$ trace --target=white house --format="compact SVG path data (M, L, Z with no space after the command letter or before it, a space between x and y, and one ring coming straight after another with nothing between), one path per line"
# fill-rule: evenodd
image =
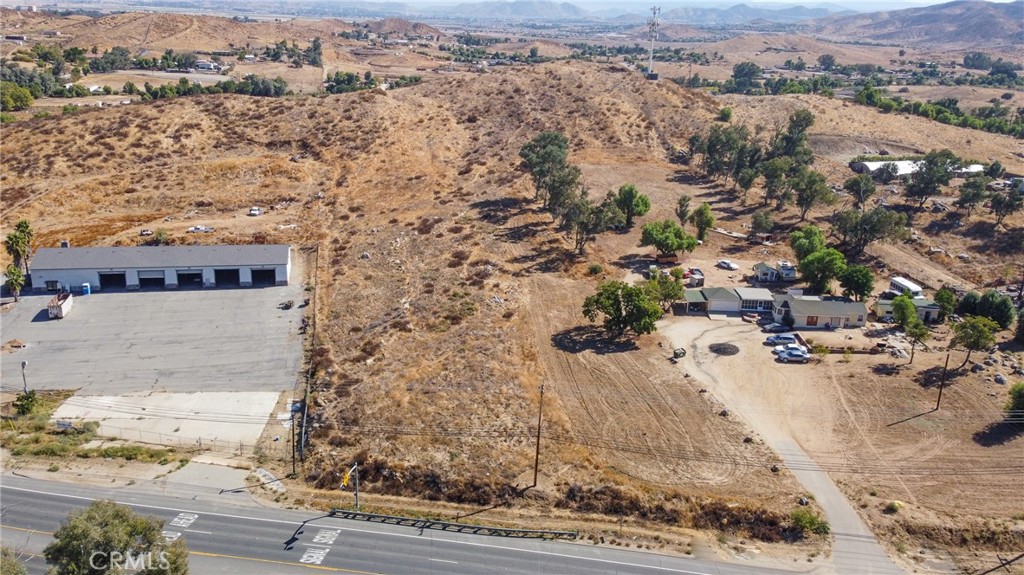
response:
M818 296L808 296L787 294L775 296L773 315L774 320L779 323L784 323L785 316L789 315L793 320L793 328L800 329L859 327L865 325L867 316L867 306L862 302L855 302L839 298L832 298L824 299Z
M871 174L886 164L894 164L897 169L897 176L909 175L915 172L919 169L920 161L902 160L895 161L876 161L854 162L849 165L854 172Z

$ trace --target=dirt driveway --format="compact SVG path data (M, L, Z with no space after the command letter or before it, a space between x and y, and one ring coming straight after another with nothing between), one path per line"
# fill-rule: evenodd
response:
M808 453L816 446L834 444L833 431L837 425L836 401L829 389L815 386L810 370L817 366L778 363L764 343L765 336L755 326L736 319L672 318L659 323L659 331L672 342L673 347L685 347L689 352L680 365L698 380L708 385L709 391L756 431L783 460L786 466L824 509L835 536L831 566L839 573L902 573L877 542L869 529L829 476ZM708 346L716 343L732 343L740 349L732 356L715 355Z

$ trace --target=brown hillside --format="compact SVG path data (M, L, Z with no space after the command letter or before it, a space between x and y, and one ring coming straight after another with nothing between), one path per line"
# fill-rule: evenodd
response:
M414 22L399 18L388 18L386 19L373 21L366 23L369 30L378 34L390 34L402 36L411 36L415 35L428 36L442 36L443 34L435 28L426 24Z
M1024 2L1018 0L1008 3L997 3L978 0L960 0L939 5L884 12L876 12L846 16L837 16L813 21L811 28L814 32L838 38L853 39L867 39L891 42L903 42L920 45L953 44L975 49L982 47L1015 46L1018 53L1024 34Z

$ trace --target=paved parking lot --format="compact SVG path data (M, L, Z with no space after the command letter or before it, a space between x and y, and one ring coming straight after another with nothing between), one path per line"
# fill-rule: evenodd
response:
M30 389L80 389L79 395L117 395L152 391L187 392L208 391L284 391L294 387L301 359L301 337L298 332L304 310L299 307L305 295L298 281L289 286L264 288L102 293L77 298L66 319L49 320L46 307L51 295L27 295L2 317L4 343L16 338L27 344L27 348L2 354L2 385L5 392L22 389L21 361L28 361L26 377ZM293 300L297 306L285 311L278 308L282 301Z

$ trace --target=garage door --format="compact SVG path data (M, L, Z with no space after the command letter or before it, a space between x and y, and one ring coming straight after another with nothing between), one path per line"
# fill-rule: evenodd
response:
M99 272L99 285L101 291L110 290L123 290L127 288L126 276L126 272Z
M165 275L163 270L140 270L138 273L140 289L163 289L165 286Z
M240 274L239 269L215 269L214 271L215 283L216 287L239 287L240 283Z
M177 271L177 281L179 289L195 289L203 287L202 272L200 271Z
M276 269L251 269L252 285L254 286L272 286L276 285Z

